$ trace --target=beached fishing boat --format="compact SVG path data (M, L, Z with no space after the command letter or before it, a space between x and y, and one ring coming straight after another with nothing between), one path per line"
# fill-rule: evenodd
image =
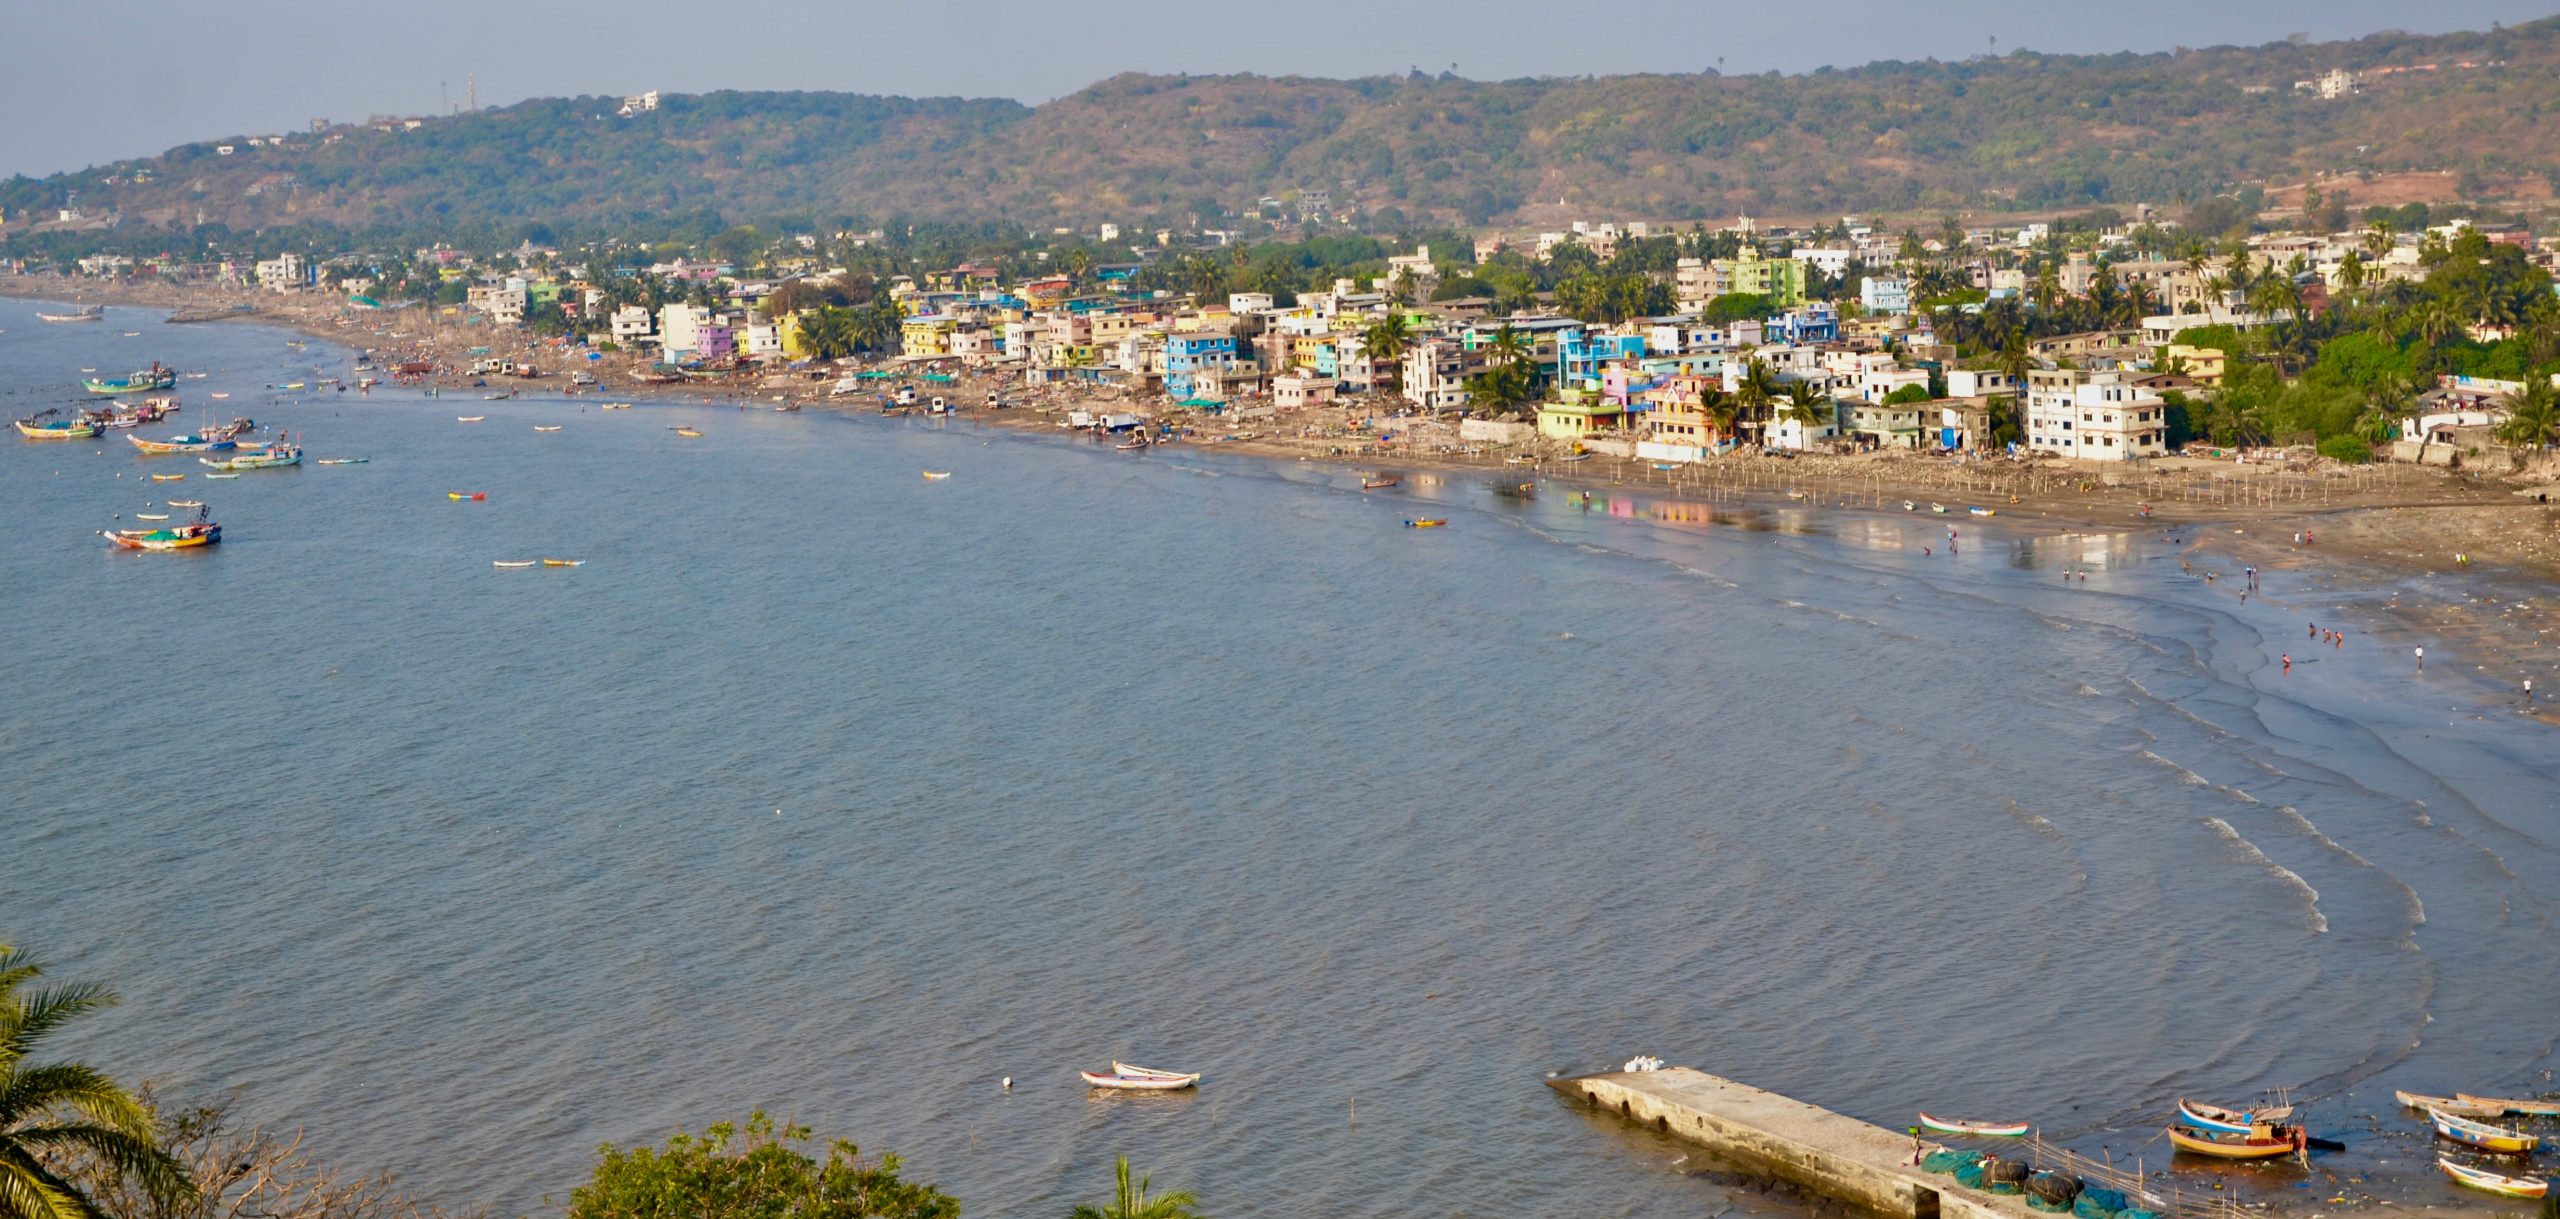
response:
M2441 1110L2459 1117L2474 1118L2500 1117L2505 1110L2484 1104L2477 1104L2452 1097L2443 1097L2400 1090L2394 1092L2395 1099L2405 1107L2421 1110Z
M70 313L61 313L38 311L36 315L40 320L49 323L71 323L100 321L103 317L103 306L92 305L80 308Z
M84 420L46 420L39 418L13 421L13 425L23 437L34 440L63 440L91 438L97 435L99 429Z
M219 542L221 535L220 525L209 521L191 523L170 528L138 530L101 531L101 536L122 549L158 551L189 549L212 545Z
M1901 505L1906 512L1915 511L1917 507L1916 502L1909 500L1904 500Z
M2031 1130L2030 1123L2003 1123L1940 1119L1921 1111L1918 1115L1918 1122L1923 1128L1940 1133L1986 1137L2023 1137Z
M1930 511L1934 514L1946 514L1949 510L1942 504L1933 502L1930 506Z
M1110 1072L1079 1071L1080 1076L1091 1087L1106 1089L1133 1090L1175 1090L1194 1087L1201 1077L1196 1073L1188 1074L1159 1073L1131 1074L1116 1069Z
M1142 438L1136 438L1114 445L1115 449L1123 451L1140 450L1148 447L1148 442Z
M2439 1137L2483 1151L2501 1154L2529 1154L2539 1146L2540 1137L2520 1130L2459 1117L2440 1110L2431 1110L2428 1115Z
M1400 479L1393 476L1364 479L1361 484L1363 489L1380 489L1393 487L1399 484Z
M158 441L150 440L137 436L127 436L128 441L145 455L163 455L193 452L208 452L235 448L236 440L226 435L192 433Z
M149 369L137 370L122 377L106 378L91 377L84 380L85 387L92 394L111 395L152 391L171 388L175 385L178 373L155 362Z
M523 560L521 561L493 561L493 567L504 569L524 569L536 566L536 560Z
M1421 518L1404 520L1404 525L1409 528L1422 529L1441 527L1448 523L1445 518Z
M2467 1093L2456 1093L2456 1100L2460 1105L2489 1111L2489 1115L2507 1114L2560 1117L2560 1101L2533 1099L2505 1099L2485 1097ZM2471 1116L2457 1111L2457 1116Z
M585 560L559 559L545 559L541 561L546 568L571 568L584 565Z
M1979 517L1990 517L1997 514L1994 509L1976 506L1968 508L1968 514Z
M484 501L488 498L486 492L470 492L448 491L448 499L454 501Z
M287 442L275 442L227 459L199 458L199 463L223 471L239 471L285 467L298 464L304 456L301 447Z
M2181 1098L2177 1103L2180 1120L2187 1125L2210 1131L2247 1134L2259 1127L2280 1123L2292 1117L2293 1107L2288 1105L2256 1110L2241 1110L2197 1102Z
M2307 1136L2301 1127L2286 1125L2261 1127L2259 1132L2239 1133L2203 1130L2173 1125L2166 1132L2175 1149L2217 1158L2247 1160L2268 1159L2303 1153L2307 1147Z
M2439 1156L2437 1162L2441 1170L2460 1184L2507 1197L2522 1198L2541 1198L2547 1196L2550 1183L2546 1177L2512 1177L2460 1164Z
M2023 1137L2031 1131L2031 1123L2006 1123L1937 1118L1923 1111L1917 1114L1918 1123L1925 1129L1940 1133L1981 1137Z

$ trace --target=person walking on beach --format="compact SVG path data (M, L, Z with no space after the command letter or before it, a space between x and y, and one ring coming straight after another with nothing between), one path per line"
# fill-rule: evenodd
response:
M2414 648L2417 671L2423 673L2425 652L2424 647L2421 645Z
M2292 662L2289 653L2282 655L2282 671L2289 675Z

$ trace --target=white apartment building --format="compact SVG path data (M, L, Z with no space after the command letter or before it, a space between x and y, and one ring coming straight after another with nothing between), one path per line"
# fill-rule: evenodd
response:
M2162 454L2165 450L2165 404L2158 396L2127 383L2119 371L2033 370L2028 375L2026 432L2028 447L2082 460L2123 461Z
M285 253L274 259L258 261L254 267L254 273L261 287L271 291L282 292L300 291L314 283L313 269L299 254Z
M1409 346L1403 360L1401 393L1406 400L1423 409L1434 412L1464 409L1468 403L1466 379L1484 368L1482 353L1467 351L1459 342L1449 339L1430 339Z

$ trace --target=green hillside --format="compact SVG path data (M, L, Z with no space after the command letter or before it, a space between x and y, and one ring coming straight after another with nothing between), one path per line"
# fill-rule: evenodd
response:
M2542 201L2559 175L2560 41L2557 18L2504 30L2141 55L2053 56L2024 52L1962 62L1885 63L1792 76L1663 75L1486 82L1418 76L1340 81L1296 78L1120 76L1033 109L1008 101L736 92L669 97L659 111L617 118L615 98L547 99L386 132L358 126L253 149L237 136L77 173L0 183L0 207L16 236L75 196L84 212L132 225L247 228L315 224L419 236L539 227L566 234L803 218L816 225L881 224L897 218L1001 219L1026 225L1216 221L1266 197L1313 189L1381 223L1548 223L1574 216L1680 219L1759 213L2031 210L2200 198L2245 183L2293 183L2314 174L2441 172L2473 195ZM2367 74L2362 94L2326 100L2293 85L2339 67Z

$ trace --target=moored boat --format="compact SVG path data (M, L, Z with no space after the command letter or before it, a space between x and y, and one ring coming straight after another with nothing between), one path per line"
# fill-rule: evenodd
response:
M173 388L177 379L177 373L155 361L149 369L137 370L122 377L108 378L93 377L85 379L84 384L89 393L107 395L152 391Z
M454 501L484 501L488 498L486 492L470 492L448 491L448 499Z
M103 306L93 305L80 308L70 313L59 313L38 311L36 315L40 320L49 323L95 322L103 319Z
M700 431L690 427L678 427L673 429L677 436L687 438L699 438L704 434Z
M2300 1126L2282 1125L2261 1127L2256 1131L2241 1133L2205 1130L2173 1125L2166 1132L2175 1149L2217 1158L2245 1160L2268 1159L2304 1153L2308 1145L2307 1135Z
M323 466L333 466L369 463L369 458L364 457L348 458L318 459L315 464Z
M553 559L547 558L542 561L544 567L551 568L570 568L582 566L585 561L573 559Z
M1116 1071L1109 1072L1079 1071L1080 1076L1091 1087L1103 1089L1132 1090L1178 1090L1195 1086L1200 1078L1198 1074L1157 1074L1133 1075Z
M563 430L562 426L558 425L548 426L537 425L532 429L538 433L556 433Z
M1988 517L1996 515L1996 510L1988 508L1976 506L1968 508L1969 514L1979 517Z
M2293 1107L2288 1105L2256 1110L2242 1110L2195 1102L2182 1098L2177 1103L2180 1119L2184 1124L2206 1130L2228 1133L2248 1133L2259 1127L2280 1123L2292 1116Z
M1195 1081L1201 1077L1199 1073L1187 1073L1158 1070L1114 1060L1111 1065L1114 1072L1125 1076L1167 1078L1187 1078Z
M1940 1133L1989 1137L2022 1137L2030 1132L2030 1123L2006 1123L1971 1121L1936 1118L1924 1111L1918 1114L1919 1124L1926 1129Z
M493 561L493 567L504 569L522 569L536 566L536 560L521 560L519 561Z
M170 474L162 474L156 473L149 476L152 482L169 482L182 481L188 476L184 473Z
M162 455L191 452L207 452L233 449L237 442L229 436L207 433L191 433L157 441L129 435L127 440L145 455Z
M167 506L175 508L200 508L204 506L202 501L190 500L170 500L164 502Z
M923 478L928 481L939 481L948 479L952 476L950 471L935 471L927 470L922 472Z
M2395 1099L2405 1107L2421 1110L2439 1110L2467 1118L2486 1118L2500 1116L2504 1111L2485 1104L2477 1104L2452 1097L2442 1097L2399 1090L2394 1092Z
M118 547L125 549L159 551L189 549L212 545L220 541L221 525L208 521L200 521L174 527L142 530L101 531L101 535Z
M13 421L13 425L23 437L34 440L63 440L91 438L99 434L96 426L84 420L46 420L39 418Z
M2540 1137L2520 1130L2455 1116L2441 1110L2429 1110L2429 1118L2438 1135L2445 1139L2486 1152L2516 1155L2529 1154L2539 1146Z
M457 422L464 423L476 423L485 420L486 416L465 416L457 417Z
M1364 478L1361 484L1363 490L1390 488L1400 484L1400 478L1393 476L1385 476L1376 478Z
M1441 527L1448 523L1445 518L1421 518L1405 520L1404 525L1409 528L1422 529Z
M2545 1116L2560 1116L2560 1101L2533 1099L2502 1099L2457 1092L2455 1100L2461 1105L2488 1111L2486 1115L2499 1115L2503 1114ZM2461 1117L2471 1115L2458 1113Z
M303 458L303 450L293 443L278 441L229 459L198 458L200 463L218 470L234 472L248 470L286 467L298 464Z
M2513 1177L2459 1164L2439 1155L2437 1162L2441 1170L2460 1184L2503 1196L2519 1198L2541 1198L2547 1196L2550 1182L2546 1177Z
M136 519L150 521L165 521L169 519L169 513L135 513Z

